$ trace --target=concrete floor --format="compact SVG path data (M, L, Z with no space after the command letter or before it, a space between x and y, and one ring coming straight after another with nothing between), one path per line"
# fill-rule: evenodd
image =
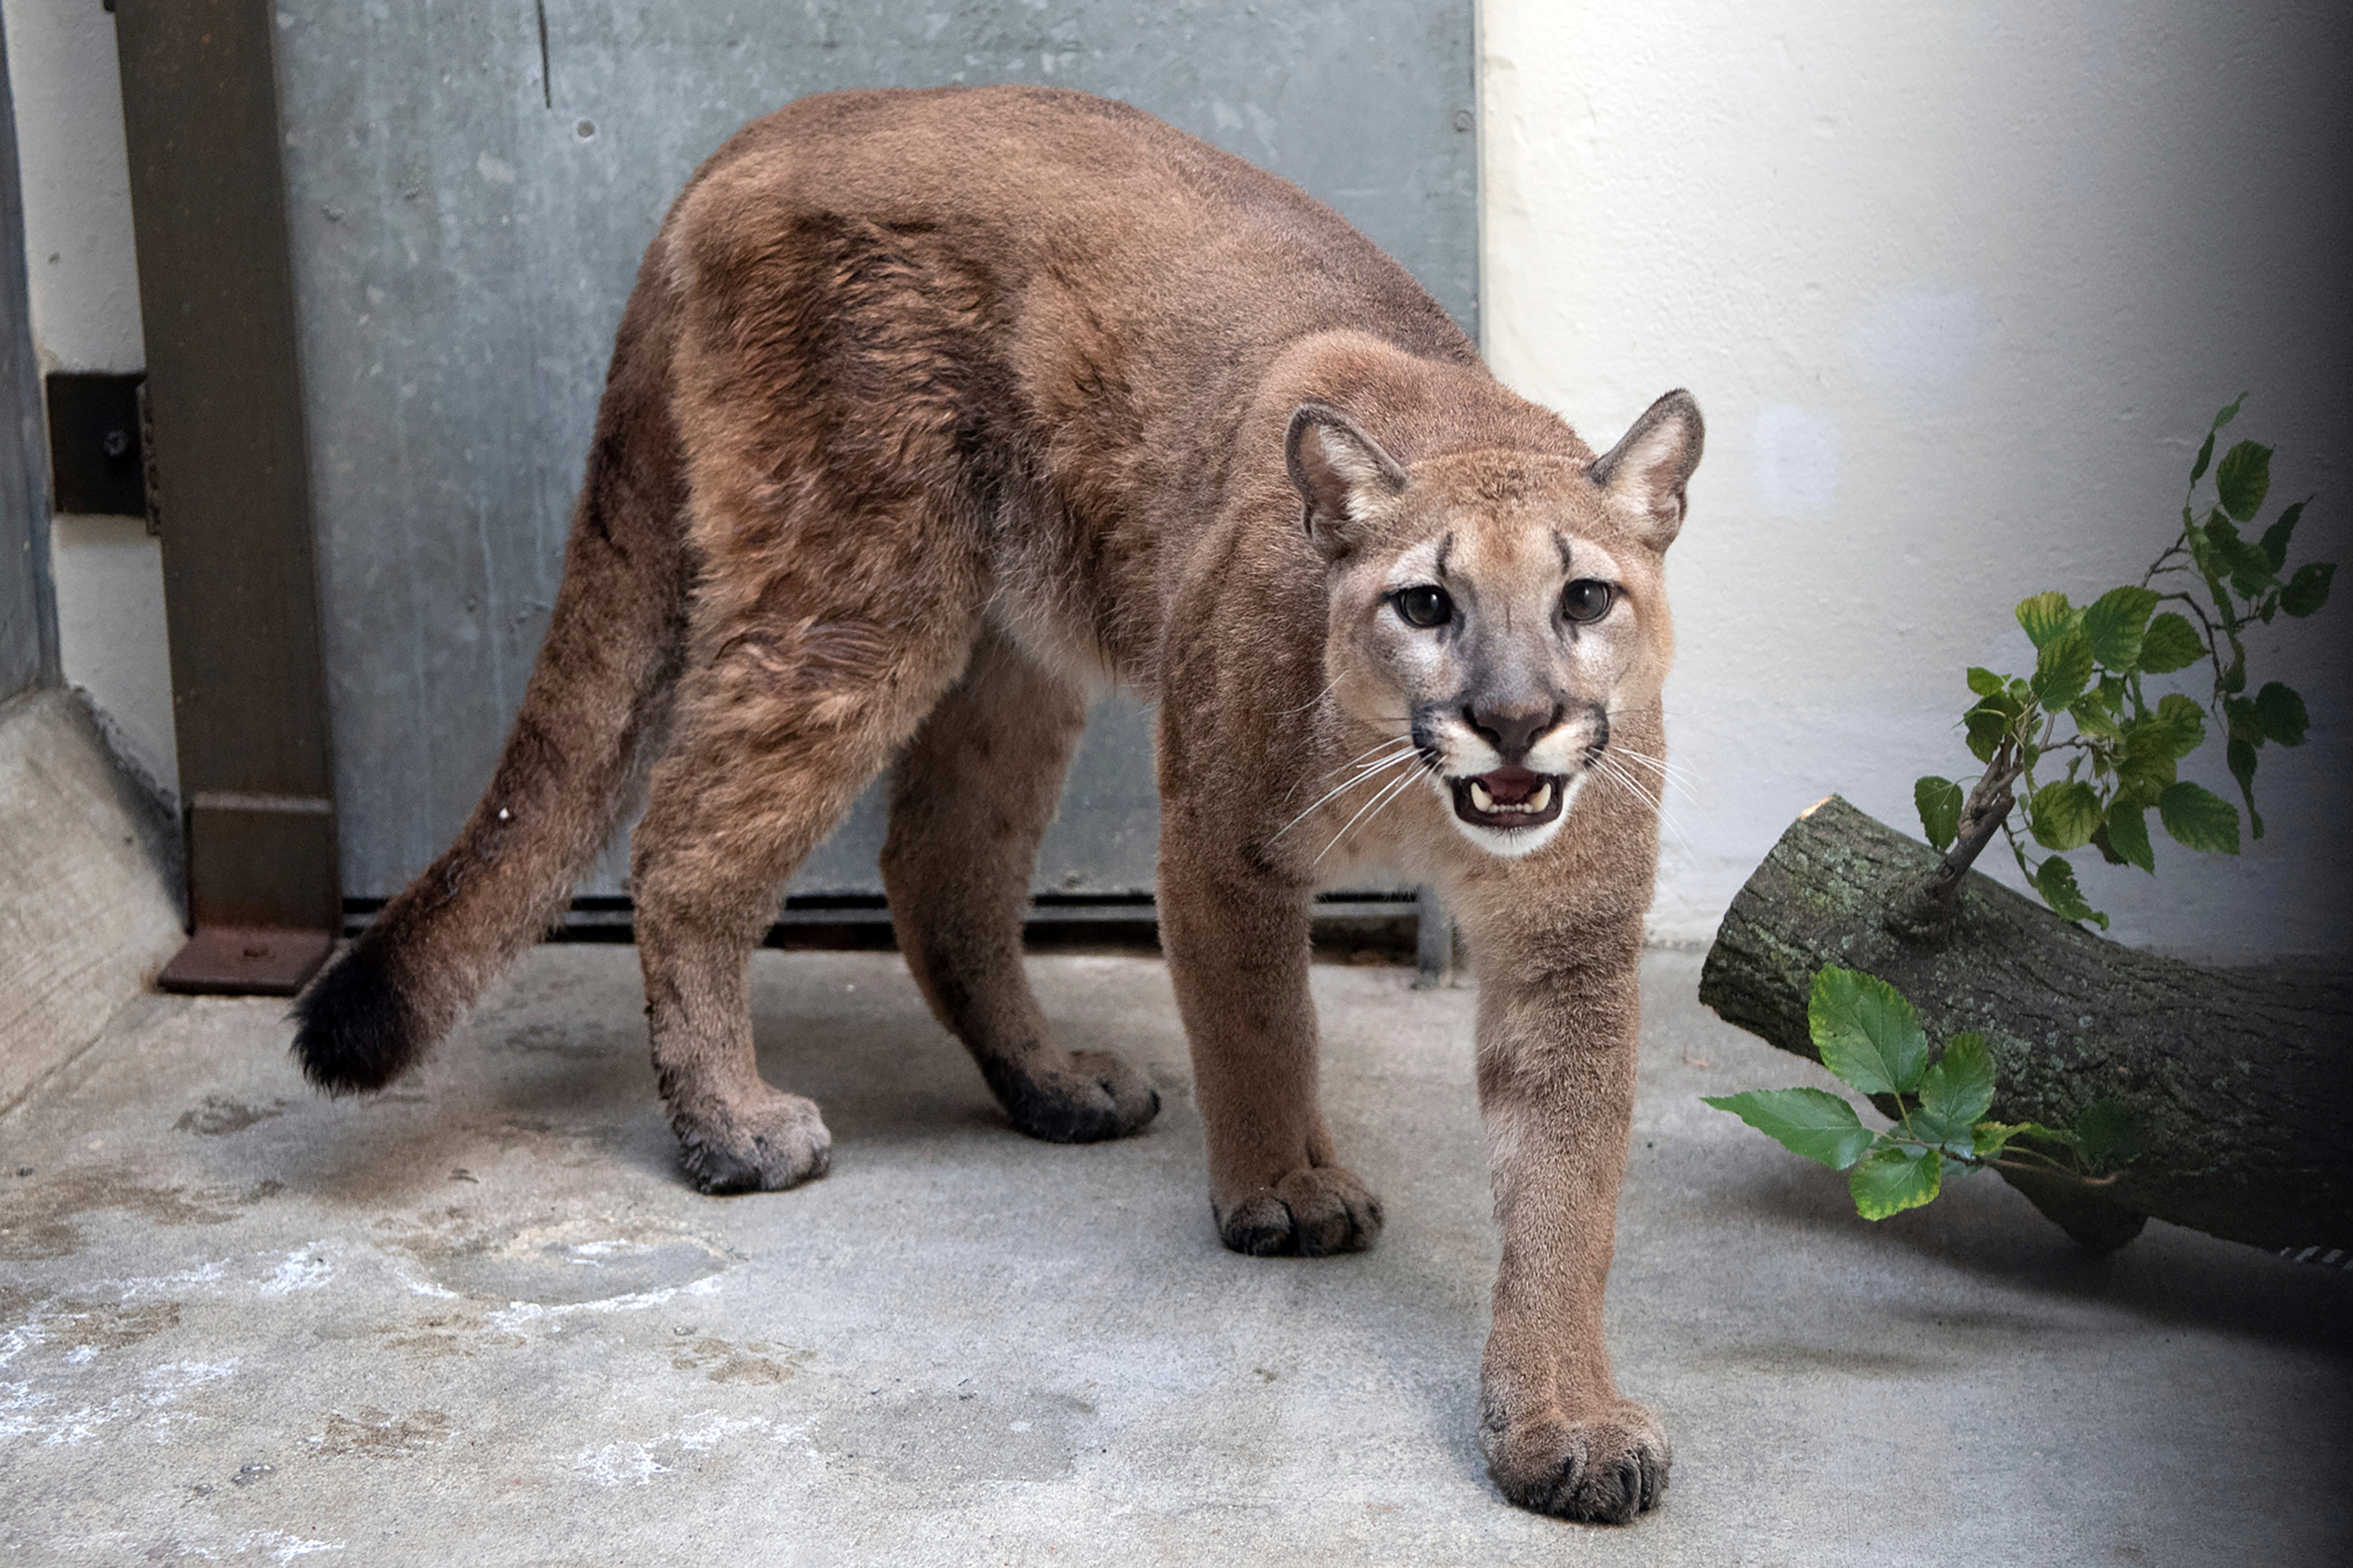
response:
M1696 1008L1696 955L1651 956L1642 1096L1609 1305L1620 1382L1663 1412L1678 1457L1665 1508L1627 1530L1571 1526L1514 1511L1492 1491L1472 1442L1476 1370L1495 1257L1471 1081L1471 992L1415 993L1398 968L1319 965L1331 1117L1354 1165L1387 1199L1389 1231L1370 1255L1317 1262L1248 1260L1218 1247L1201 1184L1201 1134L1165 970L1143 957L1039 960L1039 989L1065 1039L1137 1052L1164 1086L1164 1114L1140 1140L1071 1150L1008 1132L959 1048L931 1023L894 954L760 953L754 986L768 1076L820 1100L836 1137L833 1174L802 1192L713 1201L681 1185L648 1068L632 949L541 947L420 1076L375 1101L330 1103L307 1091L288 1060L282 1002L145 997L0 1122L0 1563L280 1561L323 1552L364 1563L1354 1563L2303 1564L2353 1562L2353 1280L2158 1225L2118 1258L2092 1262L1991 1178L1975 1177L1933 1208L1873 1227L1853 1217L1840 1180L1696 1102L1698 1093L1823 1079Z

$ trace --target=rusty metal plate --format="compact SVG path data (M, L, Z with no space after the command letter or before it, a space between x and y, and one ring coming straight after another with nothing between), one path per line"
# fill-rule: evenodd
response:
M323 963L333 948L333 937L323 931L251 927L210 926L198 930L156 979L160 989L179 994L294 995Z

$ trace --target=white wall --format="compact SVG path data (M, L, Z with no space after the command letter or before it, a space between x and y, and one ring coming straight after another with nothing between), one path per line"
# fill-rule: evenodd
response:
M2319 492L2302 535L2324 557L2353 555L2353 216L2344 150L2353 146L2353 11L2331 5L1980 4L1908 7L1789 0L1482 0L1484 322L1496 370L1605 445L1659 391L1687 384L1710 416L1710 447L1672 568L1682 656L1669 695L1675 754L1693 784L1673 799L1654 929L1669 940L1705 940L1731 895L1795 813L1833 788L1896 826L1911 826L1910 780L1970 768L1954 725L1968 663L2027 664L2009 606L2046 586L2085 599L2137 574L2173 530L2189 453L2214 407L2252 391L2241 428L2279 447L2275 494ZM2353 773L2350 602L2315 621L2273 629L2257 656L2312 700L2315 740L2300 752L2267 749L2258 784L2272 835L2235 862L2159 845L2161 879L2087 867L2087 889L2128 941L2221 957L2353 951L2353 838L2337 826L2336 783ZM142 363L111 17L92 0L3 0L19 124L36 336L46 367L135 370ZM159 778L174 776L158 563L136 525L60 519L57 566L65 662ZM2216 754L2200 777L2230 795Z
M0 0L16 121L25 214L32 331L41 370L136 372L144 364L112 16L93 0ZM158 546L136 520L60 515L53 521L52 547L63 673L69 683L86 689L125 757L167 791L176 791L176 771Z
M1673 803L1653 929L1669 939L1706 940L1732 894L1797 811L1834 789L1889 823L1915 831L1911 780L1974 772L1956 729L1966 665L2031 669L2010 607L2031 592L2057 587L2080 603L2139 574L2174 531L2191 452L2215 408L2250 391L2238 431L2275 445L2274 495L2318 494L2298 538L2326 559L2353 555L2353 192L2348 192L2353 9L2316 5L2051 5L2040 0L1900 6L1813 0L1484 0L1485 335L1498 374L1605 445L1660 391L1692 387L1709 419L1709 445L1670 570L1681 657L1668 692L1672 751L1694 782ZM2299 752L2266 748L2256 784L2271 834L2236 862L2158 844L2160 879L2099 867L2085 886L2126 941L2223 958L2353 951L2344 891L2353 877L2337 784L2348 773L2350 581L2325 616L2257 637L2257 679L2285 678L2311 700L2314 741ZM2213 741L2191 774L2235 799Z

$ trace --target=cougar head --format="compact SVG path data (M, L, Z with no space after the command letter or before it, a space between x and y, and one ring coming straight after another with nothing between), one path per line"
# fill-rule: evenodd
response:
M1663 592L1662 557L1684 517L1686 483L1701 455L1704 426L1694 400L1679 389L1655 401L1611 450L1593 461L1503 448L1454 451L1402 465L1344 413L1314 403L1299 406L1289 426L1286 456L1312 539L1327 563L1330 609L1324 664L1334 700L1351 716L1399 742L1447 801L1460 831L1490 853L1514 858L1540 848L1558 832L1578 789L1607 760L1612 715L1654 703L1672 660L1672 626Z

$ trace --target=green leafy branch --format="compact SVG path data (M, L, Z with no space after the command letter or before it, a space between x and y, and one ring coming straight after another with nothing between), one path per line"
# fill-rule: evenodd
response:
M1731 1113L1799 1154L1848 1175L1858 1215L1874 1221L1934 1200L1947 1178L1981 1167L2047 1173L2098 1188L2115 1181L2114 1168L2131 1158L2134 1133L2128 1116L2113 1100L2092 1104L2066 1129L1990 1120L1995 1081L1990 1048L1978 1033L1957 1034L1934 1058L1914 1006L1890 984L1857 971L1825 965L1814 977L1809 1008L1810 1035L1825 1068L1892 1116L1894 1124L1880 1131L1866 1127L1849 1100L1820 1089L1798 1088L1702 1098L1707 1105Z
M2217 413L2191 468L2179 532L2137 584L2115 588L2080 609L2054 591L2022 600L2015 615L2037 650L2033 674L2021 678L1972 667L1966 677L1974 701L1961 717L1968 746L1986 769L1966 795L1958 782L1929 775L1915 782L1915 801L1928 841L1946 855L1923 893L1930 916L1947 918L1958 879L1997 832L2008 840L2023 877L2063 919L2109 923L2085 902L2067 853L2091 845L2109 862L2156 871L2147 812L2177 843L2206 853L2240 852L2238 807L2177 773L2179 763L2205 743L2210 716L2225 735L2226 763L2241 788L2253 837L2264 835L2251 787L2263 745L2302 745L2310 721L2303 697L2282 682L2267 681L2250 696L2244 634L2251 626L2316 614L2328 598L2336 564L2308 561L2288 573L2290 543L2310 497L2284 507L2258 538L2246 537L2269 494L2272 448L2243 439L2213 463L2215 442L2243 405L2244 396ZM2203 664L2212 671L2204 702L2177 690L2149 700L2144 681ZM2212 501L2200 516L2200 489L2211 468Z

